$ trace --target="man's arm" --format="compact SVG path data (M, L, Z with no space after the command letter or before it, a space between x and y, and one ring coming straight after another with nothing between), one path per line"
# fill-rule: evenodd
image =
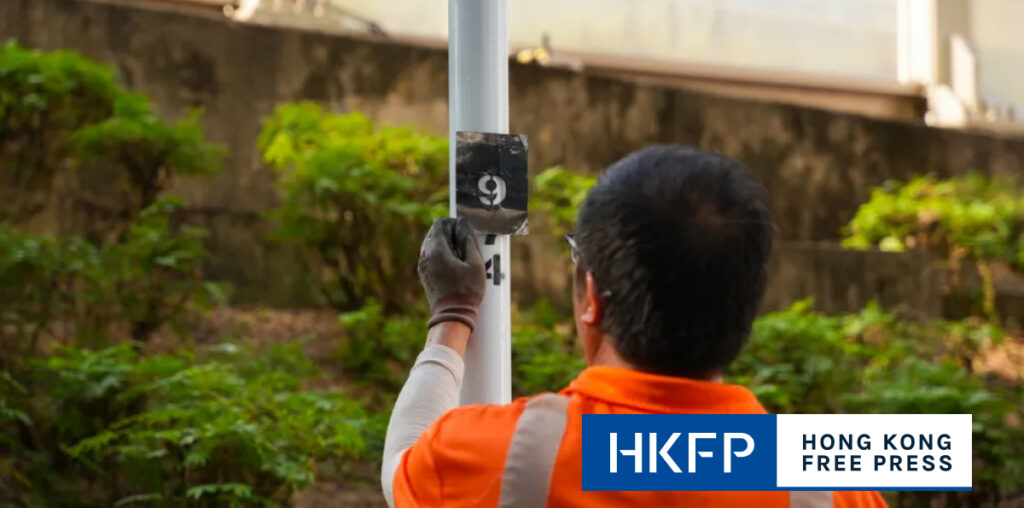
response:
M484 267L473 232L465 220L439 219L433 225L424 242L418 267L418 271L432 311L425 348L418 357L398 397L390 419L385 440L381 474L382 489L389 506L394 506L393 491L393 479L406 451L416 443L423 431L449 410L457 406L464 368L462 358L476 319L478 308L483 296L484 280Z
M418 357L396 402L389 423L385 441L381 474L381 483L388 505L394 507L392 482L403 455L418 439L423 431L449 410L457 406L464 368L462 357L470 332L468 326L459 322L444 322L430 328L425 349Z

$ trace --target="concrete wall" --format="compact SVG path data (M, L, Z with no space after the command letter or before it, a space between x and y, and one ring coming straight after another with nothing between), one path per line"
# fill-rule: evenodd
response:
M874 300L886 308L900 311L916 317L937 317L943 310L942 274L930 257L922 253L891 253L876 251L867 252L846 250L835 245L810 242L790 242L777 246L770 265L770 275L762 309L766 311L786 309L793 301L813 296L816 309L826 312L838 312L861 308L868 302Z
M846 250L832 243L816 242L782 242L776 245L769 266L769 279L761 310L765 312L785 309L798 299L813 298L816 309L825 312L842 312L860 309L870 301L877 301L884 307L917 318L935 318L950 310L962 314L966 304L959 302L951 310L943 306L948 303L942 289L945 274L930 256L923 253L896 253ZM562 308L571 307L571 278L563 247L544 242L534 241L528 244L514 244L516 262L512 271L521 277L514 284L515 295L528 301L542 295ZM563 254L559 255L556 247L561 247Z
M5 0L0 3L0 40L14 37L26 45L45 49L72 48L115 66L129 87L149 95L163 112L174 117L197 105L206 109L205 126L209 137L227 144L232 154L228 167L211 182L174 189L186 199L194 219L211 229L216 260L210 268L213 275L235 281L244 296L287 302L292 284L281 264L285 256L265 241L259 213L276 202L271 173L260 162L254 145L262 119L280 102L304 99L323 101L338 111L360 110L383 122L414 125L442 135L447 129L446 55L443 50L236 24L224 21L71 0ZM652 143L685 143L720 152L748 163L770 190L781 240L825 240L835 238L838 230L868 196L870 187L891 179L929 172L946 175L974 169L1000 173L1024 172L1024 141L892 123L804 108L720 98L712 95L631 83L567 71L512 64L510 74L512 130L530 136L532 170L560 164L592 173L631 151Z

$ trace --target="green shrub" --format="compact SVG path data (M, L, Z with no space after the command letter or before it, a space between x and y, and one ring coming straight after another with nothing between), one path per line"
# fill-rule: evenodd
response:
M304 250L309 271L327 302L341 311L353 311L372 298L389 314L418 304L420 289L415 283L414 266L421 240L432 219L447 215L448 145L444 138L420 134L408 128L378 127L360 113L334 114L313 103L282 104L266 121L258 143L264 159L278 174L277 184L283 198L280 206L269 213L276 226L274 237ZM541 222L545 222L558 234L570 229L576 209L596 179L579 175L559 166L546 170L535 178L531 204Z
M224 155L223 147L205 141L195 113L177 123L170 125L154 114L148 100L119 86L110 68L70 51L43 52L27 50L12 42L0 46L0 222L20 224L52 206L58 210L60 227L111 241L146 208L153 204L175 175L204 175L219 169ZM76 165L83 169L76 176L68 173ZM54 185L64 176L65 185Z
M1007 381L991 380L970 370L969 359L981 349L1004 339L998 327L979 321L924 323L902 321L872 304L857 314L830 316L811 311L809 302L803 301L782 312L772 313L757 320L749 343L731 369L729 381L749 386L769 411L783 413L966 413L974 415L975 499L992 499L1024 488L1024 429L1021 425L1023 391L1020 386L1005 387Z
M1020 250L1021 222L1024 218L1024 196L1015 180L1007 178L989 178L976 174L945 180L939 180L928 176L918 177L905 184L894 184L873 190L871 199L859 208L857 214L847 227L846 245L859 248L878 247L887 250L924 249L935 250L947 255L957 255L975 259L1000 259L1014 266L1024 266L1024 255Z
M768 314L756 320L749 342L732 367L733 382L751 387L761 402L773 412L792 413L829 413L842 412L841 396L850 388L858 385L862 373L859 368L879 353L879 349L857 340L848 340L851 335L856 337L863 333L872 338L885 333L894 323L893 317L872 305L857 315L830 316L812 312L809 300L795 303L788 311ZM884 358L905 356L907 351L883 350ZM907 344L893 344L902 347Z
M24 363L24 359L39 352L42 344L57 342L101 346L123 337L144 341L164 325L177 327L185 323L191 312L224 300L223 290L219 285L203 280L201 268L207 254L203 244L206 232L197 228L173 225L172 216L181 204L171 199L162 199L146 209L118 243L102 248L76 237L66 238L33 235L0 225L0 300L5 302L0 312L0 367L15 373Z
M43 469L21 473L31 489L24 494L49 505L59 499L74 499L75 486L82 505L185 504L192 506L235 506L286 503L291 494L313 482L319 464L343 469L351 460L374 458L382 436L383 420L366 414L358 404L332 391L303 389L303 384L318 374L302 352L300 344L277 345L260 354L229 344L198 353L141 357L129 344L94 351L67 347L38 364L36 376L45 396L31 405L32 420L35 434L48 437L50 458ZM47 491L57 477L86 478L86 483L67 481L54 492Z
M206 141L198 122L200 112L196 111L174 124L168 124L153 112L145 96L121 91L115 101L113 115L97 123L82 127L72 135L78 161L88 167L101 167L106 171L114 170L120 181L106 182L108 193L111 182L120 185L122 193L127 195L125 212L133 218L142 210L152 205L174 176L208 175L220 169L226 152L223 146Z
M137 358L129 345L97 351L69 348L43 361L47 368L35 368L36 357L61 344L101 347L128 338L146 340L160 327L182 325L194 311L224 298L220 287L203 279L200 269L206 253L202 245L205 231L172 225L171 217L179 205L171 200L160 200L148 207L119 243L102 248L76 237L66 238L30 235L0 224L0 320L0 424L0 490L0 499L7 492L54 493L49 499L75 499L85 472L71 469L57 445L66 445L101 430L104 425L126 414L124 405L116 403L115 397L133 372L154 362L133 366ZM50 505L34 496L26 501L29 505ZM65 481L50 471L67 474Z
M422 237L433 218L446 215L448 145L444 138L420 134L410 129L374 126L370 120L358 113L342 115L325 112L320 106L309 103L282 105L266 121L258 143L265 161L276 170L283 201L270 215L277 227L276 237L305 249L316 258L309 263L311 273L320 281L321 290L327 302L340 310L354 310L370 297L390 310L403 308L419 299L419 289L415 282L415 262Z
M560 166L545 169L533 179L534 191L531 196L530 210L539 211L547 222L553 233L560 235L567 233L573 228L576 212L592 186L596 183L597 179L593 177L584 176Z
M72 151L68 141L70 134L80 127L107 117L112 113L114 100L119 91L112 72L107 68L68 50L45 53L25 49L12 42L0 45L0 221L19 222L33 216L45 207L54 176L67 167Z
M811 303L804 301L783 312L769 314L757 320L749 343L731 369L727 380L750 387L769 411L783 413L966 413L974 414L975 500L990 500L1023 488L1021 459L1024 455L1024 429L1020 426L1022 387L971 372L971 359L981 351L1004 340L1001 329L978 319L955 322L920 323L902 320L872 304L854 314L825 315L811 311ZM378 304L373 303L341 318L347 335L340 354L348 376L359 379L394 397L425 338L426 313L423 309L403 315L387 315ZM515 396L563 389L585 366L570 322L560 319L551 306L543 302L513 316L512 382ZM934 499L942 494L923 494L908 500ZM956 497L954 504L966 501Z
M147 207L120 242L104 249L104 275L98 278L98 284L111 292L116 302L115 321L128 324L130 337L137 341L144 341L164 325L180 327L188 317L190 310L201 309L227 301L223 286L203 279L202 266L209 254L203 243L208 231L196 227L174 224L173 215L182 207L179 200L164 197Z
M976 261L984 284L983 311L990 316L995 316L995 297L990 262L1002 262L1024 274L1024 194L1016 180L1009 178L990 178L974 174L963 177L941 180L928 176L916 178L904 184L893 183L873 191L871 199L859 208L855 216L846 227L844 245L853 248L875 247L890 251L917 249L929 251L947 259L952 270L958 270L962 260Z
M16 493L32 488L32 481L28 475L34 458L30 450L25 447L21 441L26 438L22 435L23 430L32 428L33 423L26 409L29 392L23 384L16 380L5 370L0 369L0 500L7 503L14 499Z
M91 273L100 263L97 250L90 244L77 240L63 241L50 236L34 236L0 224L0 300L5 303L0 308L0 368L12 372L17 372L27 357L37 351L41 342L61 335L61 321L70 312L80 310L74 303L75 298L87 299L92 295L82 290L82 273Z
M69 51L42 52L27 50L12 42L0 46L0 229L0 300L9 303L0 309L0 367L15 371L24 356L38 351L41 343L77 341L98 346L124 335L142 342L163 325L179 323L185 309L224 296L218 286L204 282L199 269L207 254L202 243L206 232L173 223L172 218L181 205L177 200L157 198L173 176L207 174L219 168L224 148L205 141L194 115L171 126L155 115L145 97L124 91L109 68ZM127 193L126 204L109 204L87 193L87 177L60 190L57 217L62 227L77 220L86 236L36 236L17 231L13 226L49 206L55 178L71 168L73 160L82 165L82 172L97 172L102 197ZM61 215L80 206L91 211L81 217Z
M203 233L199 229L171 225L171 217L180 206L176 200L158 201L157 196L173 175L205 174L217 169L224 149L204 141L194 116L170 126L154 115L146 98L121 89L109 68L69 51L42 52L27 50L12 42L0 46L0 251L0 300L10 303L0 309L0 367L10 369L48 340L92 339L94 345L123 334L142 341L161 325L175 322L186 307L219 294L218 287L204 283L198 270L206 254L202 246ZM37 236L21 233L12 226L48 207L55 178L70 169L72 160L114 176L114 184L123 180L133 203L104 210L112 225L93 213L79 219L88 238ZM86 208L102 207L101 201L84 195L85 191L72 184L70 194L56 199L61 210L87 203ZM110 181L102 178L102 195L112 195ZM58 213L62 227L74 220Z
M338 321L344 332L338 352L343 374L359 383L376 388L384 398L385 406L401 388L416 357L424 346L426 338L426 324L430 315L424 303L402 314L386 314L380 304L371 299L359 309L341 315Z
M29 419L26 413L16 407L16 399L28 393L25 387L11 377L9 373L5 371L0 371L0 425L8 424L14 422L18 422L26 424L30 423ZM15 436L5 433L0 435L0 445L8 445L12 444Z
M378 303L371 301L359 309L342 315L339 321L345 334L338 352L344 375L364 385L374 387L380 405L387 406L402 386L415 359L424 346L429 315L425 305L403 314L386 314ZM547 302L542 301L524 312L514 311L512 323L512 389L516 396L563 389L585 366L576 346L575 334L571 324L560 321L556 312Z
M512 344L512 384L513 396L531 395L547 391L557 391L565 387L586 367L572 323L564 321L549 303L542 300L526 311L514 314L513 319Z

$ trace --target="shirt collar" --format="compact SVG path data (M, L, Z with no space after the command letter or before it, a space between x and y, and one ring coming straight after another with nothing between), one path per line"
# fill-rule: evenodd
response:
M605 366L594 366L586 369L563 390L563 394L579 393L587 397L603 400L614 405L624 406L648 412L663 413L746 414L762 414L766 412L751 391L743 386L652 374L629 369Z

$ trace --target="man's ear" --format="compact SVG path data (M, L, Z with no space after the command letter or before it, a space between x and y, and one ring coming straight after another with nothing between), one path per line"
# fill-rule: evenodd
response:
M587 271L585 275L585 285L583 299L583 309L579 319L589 326L596 326L600 324L603 314L603 303L600 298L598 292L592 273Z

